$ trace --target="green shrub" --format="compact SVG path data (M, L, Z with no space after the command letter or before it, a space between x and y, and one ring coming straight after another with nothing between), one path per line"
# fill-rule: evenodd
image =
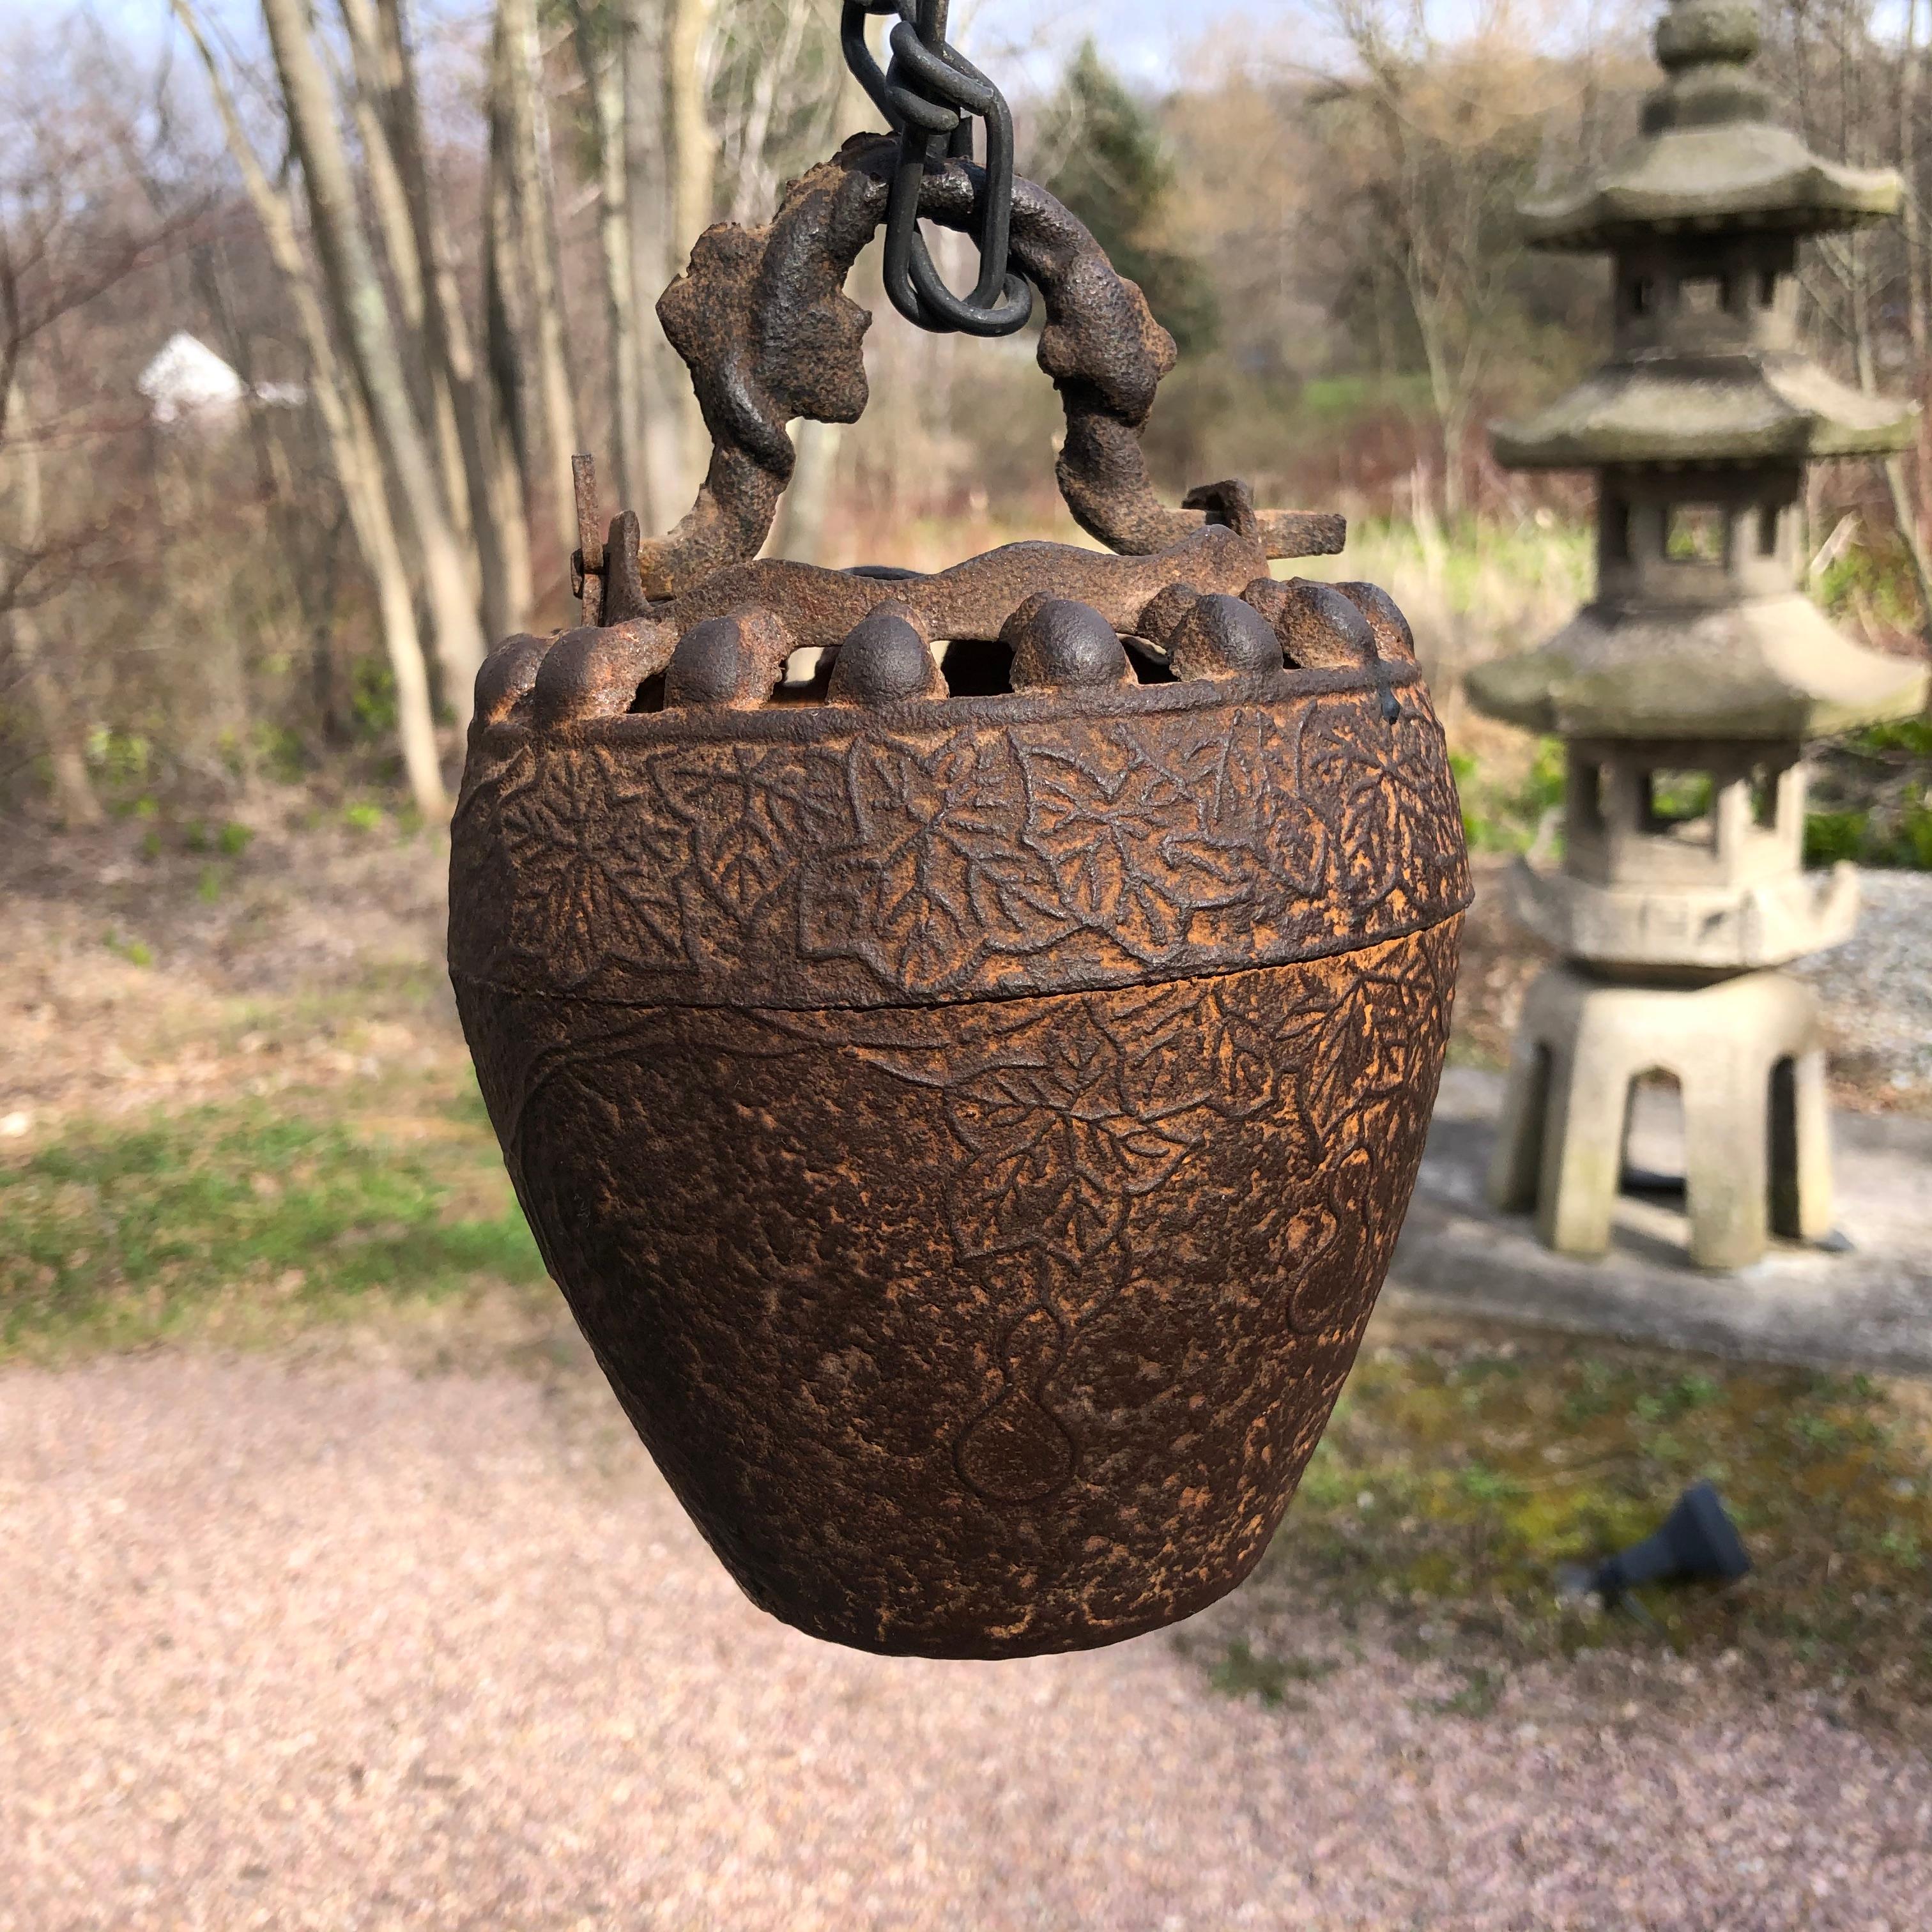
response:
M1461 800L1466 838L1474 850L1509 852L1526 850L1535 838L1547 812L1562 806L1566 791L1566 758L1561 739L1547 736L1538 740L1528 772L1514 784L1501 784L1490 779L1478 758L1464 751L1451 752L1450 764Z
M1809 866L1822 866L1846 860L1856 860L1864 854L1869 830L1869 813L1860 810L1814 811L1806 814L1803 861Z

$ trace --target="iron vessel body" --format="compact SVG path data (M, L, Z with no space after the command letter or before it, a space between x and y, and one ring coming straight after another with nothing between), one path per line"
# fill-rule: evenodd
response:
M1108 1643L1191 1615L1248 1574L1280 1520L1352 1360L1406 1209L1440 1073L1468 871L1443 739L1412 662L901 702L664 710L544 722L529 689L478 718L453 835L451 970L486 1102L544 1256L627 1412L686 1508L754 1601L811 1634L879 1652L992 1658Z

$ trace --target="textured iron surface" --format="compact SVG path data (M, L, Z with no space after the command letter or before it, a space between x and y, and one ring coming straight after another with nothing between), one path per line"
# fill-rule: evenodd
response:
M476 733L454 835L452 970L484 1092L542 1249L632 1418L693 1516L755 1601L813 1634L882 1652L990 1658L1105 1643L1190 1614L1240 1580L1280 1519L1352 1359L1412 1188L1442 1058L1467 876L1442 740L1413 668L1400 664L981 698L658 712L546 728L528 700Z
M1279 1522L1348 1371L1397 1234L1432 1105L1454 963L1454 921L1343 957L1100 992L934 1007L784 1012L672 1006L626 1007L458 985L486 1094L541 1247L628 1414L686 1508L753 1600L812 1634L885 1652L995 1658L1109 1642L1192 1613L1245 1576Z
M612 1001L807 1007L922 1004L1133 984L1340 952L1441 923L1468 903L1460 820L1439 730L1413 669L1396 685L1397 719L1382 716L1378 685L1360 672L1274 673L1252 678L898 704L883 715L838 704L631 716L550 731L508 723L478 734L453 833L451 964L458 976L523 992Z

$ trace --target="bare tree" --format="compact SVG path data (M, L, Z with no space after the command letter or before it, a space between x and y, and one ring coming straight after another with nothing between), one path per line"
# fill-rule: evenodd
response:
M1868 0L1786 0L1768 10L1765 68L1787 98L1808 145L1830 156L1858 165L1893 164L1904 176L1906 190L1898 221L1880 229L1816 236L1802 262L1801 284L1825 352L1868 393L1879 389L1881 363L1904 362L1922 401L1927 382L1924 153L1920 131L1922 64L1917 0L1909 0L1898 45L1880 40ZM1932 638L1932 556L1925 539L1927 464L1922 442L1913 460L1888 455L1876 466L1918 595L1924 632Z
M717 0L666 0L665 63L668 91L668 144L674 249L685 250L714 219L718 152L709 98L710 39Z
M500 124L515 236L514 274L527 292L529 319L526 337L530 345L542 425L544 491L563 554L567 557L578 540L570 457L580 447L569 366L569 350L557 266L557 240L547 118L542 113L541 60L534 0L500 0L494 50L491 97L494 116Z
M124 402L80 338L94 320L169 258L208 209L210 196L196 187L165 211L153 205L123 164L128 134L124 75L69 35L57 34L32 48L15 46L0 92L0 632L45 748L56 803L69 824L94 824L100 814L86 755L92 724L80 621L151 539L134 515L131 502L147 493Z
M492 388L479 375L472 334L458 289L448 238L430 176L410 49L398 0L340 0L354 53L357 113L372 180L390 183L378 206L399 200L408 238L398 245L418 280L405 302L417 317L421 355L436 401L438 422L452 421L458 452L454 480L447 493L457 535L471 532L478 555L484 623L493 636L520 628L526 618L530 596L528 543L518 475ZM397 278L407 289L409 278L399 269Z
M428 424L453 534L467 553L476 541L470 513L470 488L448 361L436 353L430 314L430 276L419 245L418 230L403 175L394 124L396 99L402 82L398 64L381 41L371 0L340 0L353 64L353 78L338 81L338 92L346 96L356 128L375 232L396 296L400 322L398 334Z
M1320 100L1324 158L1335 183L1334 218L1379 256L1377 279L1400 290L1413 320L1443 445L1442 499L1446 514L1460 514L1472 420L1498 340L1498 323L1521 261L1514 208L1534 161L1539 119L1550 104L1551 76L1502 0L1486 0L1472 28L1450 46L1432 36L1420 6L1394 0L1336 0L1330 19L1352 58L1351 70L1333 80Z
M360 392L337 358L320 289L301 246L294 211L286 196L271 182L250 140L217 61L187 0L172 0L173 8L203 62L226 139L298 324L308 360L311 388L357 538L375 584L385 645L396 688L399 741L414 800L425 817L441 817L448 809L436 752L427 672L408 571L387 503L380 452Z
M87 770L84 733L55 667L34 603L18 596L4 609L12 651L21 667L48 751L55 802L69 826L98 825L104 816ZM16 353L6 400L5 417L16 428L7 448L14 527L3 541L16 558L37 557L44 542L40 449L32 432L21 434L22 370Z
M623 0L623 104L632 273L641 363L638 379L644 460L659 524L668 524L689 499L704 461L704 428L683 368L656 321L655 305L695 236L674 236L668 58L669 16L665 0Z
M628 196L622 40L627 29L626 16L594 5L593 0L570 0L577 50L590 104L597 159L601 262L606 308L613 478L620 503L637 510L645 529L656 529L662 519L642 457L642 358L638 329Z
M301 0L262 0L292 143L300 160L325 290L351 353L376 433L409 514L431 603L446 700L463 724L469 720L474 676L484 656L484 635L471 598L464 556L452 532L425 438L413 410L393 322L359 218L353 182L337 124L333 94L308 32Z

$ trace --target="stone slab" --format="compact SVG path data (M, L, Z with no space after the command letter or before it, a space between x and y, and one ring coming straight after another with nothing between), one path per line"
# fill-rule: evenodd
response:
M1540 1244L1528 1216L1498 1214L1483 1198L1504 1084L1500 1076L1452 1067L1446 1073L1417 1190L1384 1294L1391 1306L1482 1316L1750 1359L1932 1376L1932 1122L1895 1115L1837 1114L1833 1118L1838 1228L1852 1245L1840 1253L1783 1241L1752 1267L1730 1273L1700 1270L1684 1256L1682 1202L1654 1192L1619 1197L1610 1256L1592 1262L1558 1255ZM1658 1175L1682 1174L1683 1138L1671 1094L1648 1088L1639 1094L1630 1151L1632 1166Z

